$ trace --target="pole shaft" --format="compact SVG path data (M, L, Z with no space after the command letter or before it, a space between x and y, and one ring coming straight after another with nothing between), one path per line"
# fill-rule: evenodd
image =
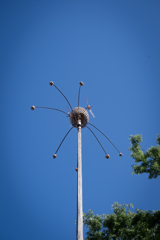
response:
M78 167L78 171L77 188L78 186L77 193L77 240L83 240L83 218L82 201L82 154L81 147L82 149L81 142L81 119L79 119L78 122Z

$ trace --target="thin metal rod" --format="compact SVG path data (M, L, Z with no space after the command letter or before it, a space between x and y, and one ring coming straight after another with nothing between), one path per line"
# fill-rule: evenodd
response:
M61 142L55 153L56 154L61 146L63 142L69 133L73 128L74 127L70 128L70 129L65 136Z
M67 115L68 117L68 114L67 113L63 111L58 109L52 108L47 107L35 106L35 108L43 108L47 109L56 110L61 112Z
M79 105L80 95L81 86L80 84L79 88L78 101L78 107L79 109Z
M88 126L87 127L92 133L99 143L101 147L105 153L107 156L107 154L102 145L95 134L94 133Z
M61 93L68 103L72 111L72 107L65 95L58 89L58 86L57 88L55 84L54 83L55 88Z
M109 142L113 145L116 150L120 153L120 152L116 147L106 135L96 127L92 124L91 123L87 123L89 124L99 131L100 133L106 137Z
M78 122L78 160L77 164L78 166L77 183L77 240L83 240L83 216L82 199L82 152L81 135L81 119L79 119Z

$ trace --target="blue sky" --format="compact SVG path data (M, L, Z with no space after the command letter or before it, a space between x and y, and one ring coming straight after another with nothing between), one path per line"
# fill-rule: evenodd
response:
M130 1L126 0L76 1L71 0L65 1L12 1L8 0L0 2L1 42L0 46L1 54L1 86L0 90L1 104L1 143L0 180L1 194L0 215L1 227L0 236L2 240L54 239L58 240L67 239L76 239L76 217L77 175L75 171L77 163L77 129L72 130L58 152L56 159L51 158L70 126L69 120L63 113L42 109L30 110L31 105L52 107L67 111L67 103L55 88L48 85L51 80L67 97L73 108L77 106L79 82L83 80L84 84L81 90L80 106L86 107L86 96L96 118L90 117L90 122L103 131L123 154L121 159L111 144L99 133L93 129L102 144L110 156L109 160L105 159L105 155L93 135L86 129L82 129L83 199L83 210L86 214L92 208L95 214L112 213L111 205L115 202L124 203L133 203L136 208L147 210L160 210L160 195L159 191L160 179L149 180L147 174L139 175L132 175L132 167L133 162L129 150L129 135L142 134L143 138L142 146L145 150L156 143L156 137L160 130L159 126L160 120L160 96L159 92L160 86L160 13L160 1L138 0ZM84 227L84 237L86 231Z

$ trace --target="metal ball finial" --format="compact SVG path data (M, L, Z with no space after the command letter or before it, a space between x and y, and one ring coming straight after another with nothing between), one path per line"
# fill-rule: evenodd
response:
M124 154L120 153L119 152L119 156L122 156Z
M57 156L56 154L53 154L53 155L54 160Z
M31 106L31 110L35 110L35 106Z
M82 82L79 83L81 87L82 86L85 84Z
M49 83L50 86L53 86L54 84L51 80Z
M78 120L81 119L81 128L83 128L88 124L89 120L89 116L87 110L81 107L77 107L75 108L71 111L69 115L70 119L70 123L71 123L73 127L78 128Z
M75 171L78 171L78 168L75 168Z
M107 159L109 159L110 155L107 154L105 157Z

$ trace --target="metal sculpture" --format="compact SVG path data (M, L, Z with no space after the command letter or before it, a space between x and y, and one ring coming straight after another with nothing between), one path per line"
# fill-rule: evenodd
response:
M92 106L88 105L88 99L87 102L87 107L83 108L79 106L81 85L82 86L85 84L82 82L79 83L78 103L78 106L73 109L71 105L65 95L57 88L55 84L51 81L49 84L50 86L54 86L62 95L66 100L70 107L71 111L68 109L69 112L67 113L59 109L46 107L34 106L31 107L31 110L35 110L35 108L41 108L55 110L63 113L67 115L69 118L72 126L64 137L53 156L54 160L57 156L57 153L66 137L73 128L77 128L78 130L78 153L77 168L74 170L77 171L77 222L77 235L76 239L79 240L83 240L83 220L82 199L82 154L81 148L82 150L81 143L81 130L86 127L89 129L99 143L105 154L105 159L109 159L110 156L106 152L99 140L93 131L86 125L90 125L99 131L114 147L119 153L119 156L122 156L122 154L115 146L105 134L96 127L93 124L89 123L89 115L86 109L88 109L92 115L94 117L95 117L91 110Z

